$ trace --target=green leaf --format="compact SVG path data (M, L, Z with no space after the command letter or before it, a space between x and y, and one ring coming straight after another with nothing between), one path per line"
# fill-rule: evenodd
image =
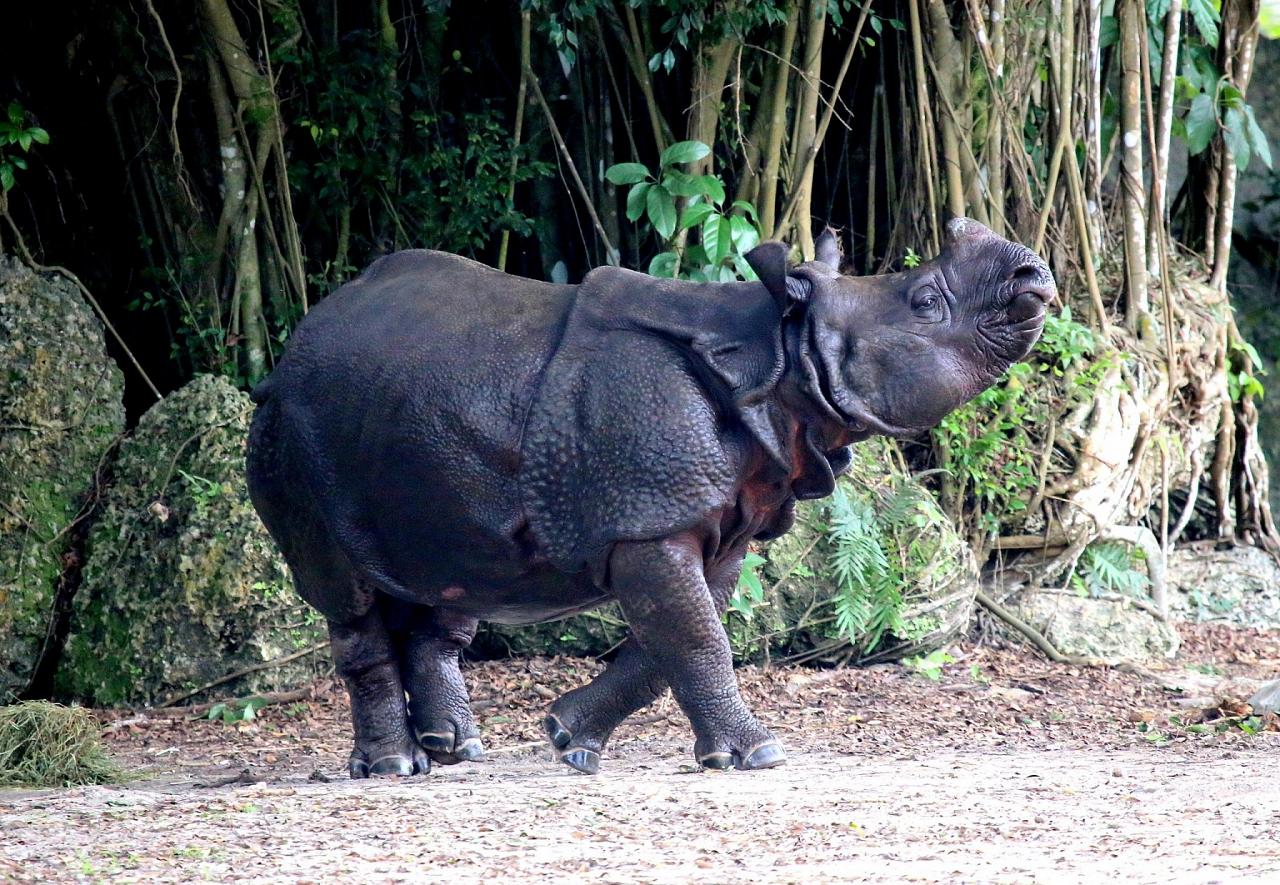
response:
M736 200L730 205L734 209L740 210L749 218L758 223L758 215L756 209L750 202L743 200Z
M1188 152L1193 155L1199 154L1205 150L1217 131L1217 120L1213 97L1208 93L1201 92L1193 101L1186 118L1187 144Z
M619 163L608 168L605 173L605 178L610 182L616 185L633 184L644 181L650 176L647 167L639 163Z
M33 127L28 130L28 132L34 141L40 144L48 144L50 140L49 134L43 128L37 127Z
M1252 106L1245 105L1244 111L1248 126L1247 132L1249 141L1255 153L1268 169L1272 167L1272 158L1267 137L1258 124Z
M23 151L29 151L32 143L32 138L30 134L24 131L19 133L18 138L18 143Z
M668 169L663 177L662 183L674 196L692 197L705 195L705 190L699 178L690 176L685 173Z
M14 185L14 174L13 167L7 163L0 163L0 191L5 192L9 191Z
M669 147L661 154L660 163L663 167L678 164L695 162L707 156L711 151L710 147L703 143L695 140L676 142Z
M699 225L715 210L709 203L697 203L686 207L683 212L680 224L680 229L682 230Z
M750 266L746 260L742 255L734 255L733 260L734 266L741 278L748 281L758 281L758 276Z
M718 205L723 203L726 195L724 185L716 176L710 175L703 175L698 178L702 186L702 191L706 194Z
M1218 44L1219 36L1217 24L1221 19L1211 0L1189 0L1189 8L1198 30L1206 43L1211 47L1216 48Z
M674 231L676 223L676 211L673 197L664 185L652 185L648 191L646 197L647 213L650 221L654 228L664 240L669 239Z
M718 265L729 255L732 249L731 227L724 216L717 213L708 216L702 226L702 241L710 263Z
M734 215L730 217L730 226L733 244L737 252L746 253L755 247L759 241L759 233L755 226L743 216Z
M651 276L668 278L673 277L677 259L675 252L668 251L657 254L651 261L648 268L648 272Z
M1251 155L1251 150L1247 134L1245 117L1242 111L1237 108L1229 108L1226 112L1224 123L1224 141L1236 163L1239 172L1246 171Z
M647 182L642 182L632 187L628 195L626 203L626 217L633 222L637 221L644 215L646 204L646 196L651 185Z

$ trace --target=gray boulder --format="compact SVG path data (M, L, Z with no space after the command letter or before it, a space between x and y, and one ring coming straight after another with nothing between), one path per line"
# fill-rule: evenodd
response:
M1173 658L1180 644L1179 635L1171 625L1125 599L1081 597L1069 592L1040 591L1021 594L1012 606L1014 613L1040 632L1063 653L1098 659L1111 663Z
M218 686L217 694L242 694L293 687L311 677L324 662L322 656L304 651L323 641L326 631L317 614L296 595L285 565L250 504L243 475L244 448L253 407L248 397L222 378L202 375L146 412L133 434L121 444L113 482L89 538L82 586L77 596L59 681L63 693L99 704L150 704L243 670L246 675ZM284 666L270 663L298 655Z
M1260 687L1249 699L1249 703L1255 714L1280 713L1280 678L1269 682Z
M1167 571L1170 608L1178 616L1195 622L1220 621L1268 629L1280 628L1280 567L1267 551L1251 546L1235 546L1224 549L1196 545L1175 549L1169 557Z
M0 704L29 688L40 662L55 652L58 631L57 596L74 590L77 532L95 482L95 473L125 425L122 373L107 353L102 325L76 287L62 277L37 275L16 261L0 258L0 407Z

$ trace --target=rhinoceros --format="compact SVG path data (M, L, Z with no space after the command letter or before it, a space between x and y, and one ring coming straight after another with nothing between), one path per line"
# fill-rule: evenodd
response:
M1056 285L1044 260L971 219L952 219L939 257L900 273L862 277L840 274L838 245L829 231L819 239L817 260L789 267L787 246L765 241L746 256L759 281L714 283L660 279L611 266L592 270L575 286L514 277L459 256L420 249L389 254L315 306L299 323L278 366L258 387L246 464L252 501L291 568L298 592L327 619L334 662L349 691L354 729L350 776L409 775L484 755L459 663L481 620L520 625L561 618L616 599L626 617L630 636L602 674L553 702L543 724L557 758L580 772L595 773L614 727L670 689L693 726L695 760L706 768L764 769L785 762L784 749L740 699L721 615L736 585L748 544L789 530L796 500L826 497L851 460L848 447L875 434L916 435L989 386L1037 341Z

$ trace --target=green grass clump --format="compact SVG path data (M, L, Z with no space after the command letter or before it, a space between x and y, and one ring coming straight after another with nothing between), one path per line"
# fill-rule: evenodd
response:
M61 787L115 782L120 779L121 771L108 757L101 742L99 724L88 710L82 707L69 707L44 701L28 701L0 708L0 786Z

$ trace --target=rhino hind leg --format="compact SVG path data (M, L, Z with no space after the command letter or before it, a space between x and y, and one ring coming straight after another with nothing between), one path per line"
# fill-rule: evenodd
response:
M431 759L443 765L483 759L484 749L471 711L469 696L459 667L461 652L474 638L478 623L476 619L437 609L418 607L411 615L401 646L400 659L401 679L408 693L409 724L414 738Z
M633 638L629 638L607 668L588 684L569 691L555 702L544 721L544 727L559 760L582 773L595 774L599 769L601 756L614 729L630 715L653 702L666 690L668 684Z
M586 685L568 692L555 702L544 721L544 727L558 759L576 770L593 775L598 771L602 754L613 731L629 716L653 702L667 690L669 683L653 660L632 635L623 645L619 653L606 669ZM737 584L745 548L732 553L703 573L716 615L722 615Z
M329 622L332 651L337 672L344 679L350 696L355 743L349 762L349 774L355 779L373 776L409 776L430 771L430 758L410 735L398 658L378 606L372 604L363 615L345 623Z
M695 758L706 768L763 769L782 764L786 757L780 743L760 724L746 706L738 691L729 642L718 616L740 567L741 551L708 572L703 565L701 539L690 534L654 541L617 544L610 558L611 586L652 669L666 681L695 729Z

